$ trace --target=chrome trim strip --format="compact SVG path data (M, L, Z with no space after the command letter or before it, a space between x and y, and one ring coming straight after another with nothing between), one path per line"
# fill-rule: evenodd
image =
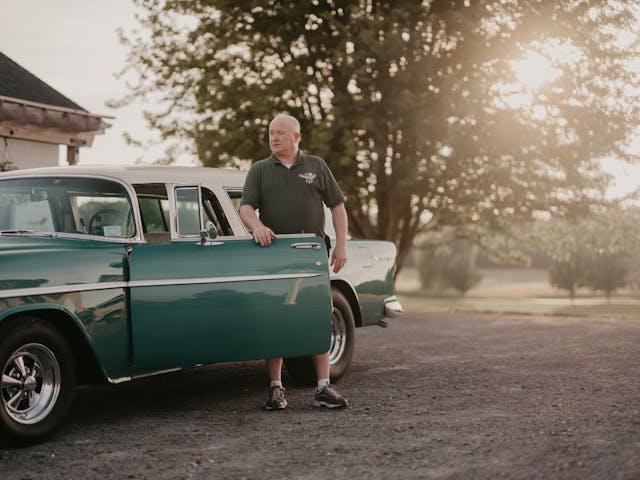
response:
M23 296L44 295L89 291L139 287L205 284L252 281L309 278L321 276L323 273L294 273L292 274L278 274L235 276L174 279L150 280L138 280L130 281L93 283L81 284L74 284L58 286L25 288L19 289L0 290L0 298L7 298Z
M132 377L129 376L116 378L111 378L107 376L109 383L114 384L118 384L130 381L132 380Z
M0 290L0 298L7 298L23 296L44 295L48 295L62 293L69 293L83 291L105 290L125 288L128 282L122 281L120 282L109 282L85 284L73 284L57 286L24 288L18 289Z
M64 238L84 240L88 240L122 244L130 244L145 243L142 239L138 240L136 236L132 237L109 237L86 234L78 233L56 232L53 235L58 238Z
M216 277L191 278L179 279L146 280L130 281L129 287L169 286L178 285L206 284L250 281L273 280L289 279L308 278L321 276L321 273L295 273L293 274L277 274L238 276Z
M163 374L175 372L183 370L183 367L174 367L176 368L171 368L160 370L134 375L128 379L140 379Z
M300 234L278 234L277 233L276 238L308 238L317 237L319 236L313 233L302 233Z

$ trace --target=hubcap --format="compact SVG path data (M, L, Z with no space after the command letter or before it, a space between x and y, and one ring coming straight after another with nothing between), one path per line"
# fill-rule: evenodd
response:
M333 307L332 312L332 331L330 349L330 366L338 362L342 356L345 350L347 338L346 325L343 315L336 307Z
M11 418L18 423L25 424L34 424L45 418L54 406L60 392L61 384L60 369L56 358L52 351L43 345L34 343L22 346L15 351L4 365L0 385L0 395L2 399L2 406Z

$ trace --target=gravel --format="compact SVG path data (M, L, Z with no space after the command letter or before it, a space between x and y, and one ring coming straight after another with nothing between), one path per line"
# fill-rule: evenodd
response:
M17 479L256 479L260 478L333 479L337 478L398 479L631 479L640 478L640 437L638 363L640 322L618 319L447 313L408 314L391 322L388 329L373 327L358 330L357 347L350 373L336 387L351 402L346 410L330 411L312 409L312 390L288 386L289 409L277 413L260 410L267 393L262 361L205 367L114 386L79 387L71 418L55 436L42 444L20 448L0 443L0 479Z

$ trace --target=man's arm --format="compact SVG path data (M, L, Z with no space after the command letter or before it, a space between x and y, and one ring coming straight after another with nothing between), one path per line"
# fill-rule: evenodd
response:
M272 240L276 237L275 233L269 228L264 225L259 219L254 208L251 205L245 204L240 207L239 213L242 220L248 227L251 231L255 242L260 244L262 246L266 246L270 245Z
M347 215L344 203L342 203L332 208L331 207L332 220L336 236L336 244L333 250L331 257L330 265L333 266L333 272L336 273L340 271L347 261L346 246L346 240L348 228L348 222Z

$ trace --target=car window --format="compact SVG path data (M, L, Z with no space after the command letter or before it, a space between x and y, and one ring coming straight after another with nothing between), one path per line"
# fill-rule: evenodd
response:
M11 191L5 189L0 195L0 230L28 230L48 232L54 232L55 230L53 219L52 207L48 195L43 191L38 191L28 192L19 190Z
M169 206L168 199L163 199L150 197L138 196L138 200L140 207L142 216L144 220L145 233L169 232Z
M176 203L176 208L178 235L183 237L186 236L198 236L200 233L200 228L201 224L200 219L199 196L198 187L179 187L175 189Z
M219 235L229 236L233 236L233 231L218 199L209 189L203 188L202 192L203 212L204 210L205 219L214 223Z
M200 235L200 214L204 219L204 223L211 221L215 225L219 235L232 236L233 230L216 195L210 189L202 188L199 196L198 187L194 186L179 186L175 188L177 231L179 237L191 237ZM170 241L170 211L167 188L164 184L135 184L133 186L136 192L142 218L143 232L148 243L161 243Z
M124 186L114 181L92 178L58 177L9 179L0 181L0 230L29 230L41 232L82 234L118 238L132 238L136 233L129 196Z
M134 188L136 192L142 218L143 230L144 234L167 233L170 231L169 224L169 203L166 188L164 184L135 184Z
M242 190L237 190L227 189L226 191L236 211L239 212L240 208L240 204L242 196Z
M71 192L69 198L72 209L75 213L75 217L79 219L79 224L75 228L90 235L124 238L133 236L133 225L131 211L127 197L104 195L100 192L83 193Z

